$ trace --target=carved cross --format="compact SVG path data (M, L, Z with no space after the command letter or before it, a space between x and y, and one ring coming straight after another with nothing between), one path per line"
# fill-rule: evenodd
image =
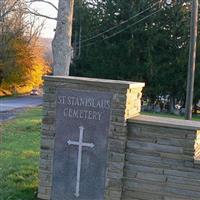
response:
M84 127L82 126L80 126L79 129L80 130L79 135L79 141L74 141L68 140L68 145L73 145L78 146L78 159L77 168L77 172L76 187L75 196L78 198L80 194L79 195L80 189L80 176L81 170L82 154L82 148L84 147L88 147L93 148L95 145L92 143L84 143L83 141L83 137Z

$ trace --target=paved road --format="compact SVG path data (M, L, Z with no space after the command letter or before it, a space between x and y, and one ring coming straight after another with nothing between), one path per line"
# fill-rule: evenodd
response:
M23 97L10 98L0 99L0 112L5 111L9 111L15 109L29 107L33 107L38 106L42 104L42 97L38 96L21 96Z
M16 112L20 111L21 109L26 108L38 106L42 104L42 97L38 96L20 96L22 97L0 99L0 121L2 121L13 118L15 116Z

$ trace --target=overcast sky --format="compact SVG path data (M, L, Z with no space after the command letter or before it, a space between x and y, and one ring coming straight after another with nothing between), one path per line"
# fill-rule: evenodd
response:
M39 13L47 15L52 17L56 17L57 15L57 11L51 6L47 4L39 2L32 4L32 8L36 9ZM54 34L54 33L53 29L54 30L56 26L56 22L57 21L53 20L46 19L45 24L45 26L41 34L41 37L49 38L53 38ZM48 0L52 3L57 7L58 7L58 0ZM42 16L40 20L44 20L46 18L42 18Z

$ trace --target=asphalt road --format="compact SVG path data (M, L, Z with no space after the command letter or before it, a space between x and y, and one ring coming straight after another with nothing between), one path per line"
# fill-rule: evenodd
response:
M25 108L35 107L41 105L42 105L42 97L40 96L22 96L18 97L6 98L0 99L0 121L2 121L13 118L17 112L24 109Z

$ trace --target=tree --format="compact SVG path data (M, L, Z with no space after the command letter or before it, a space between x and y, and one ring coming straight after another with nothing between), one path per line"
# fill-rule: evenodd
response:
M73 43L75 51L80 53L75 53L71 74L80 76L99 77L103 78L122 79L137 81L145 81L146 85L145 94L153 99L161 95L170 95L172 104L177 99L185 100L185 87L189 32L189 15L190 1L173 1L172 6L166 7L160 2L149 0L142 1L136 0L125 0L121 1L117 0L112 1L108 0L101 1L95 0L91 1L87 0L80 0L75 6L75 14L73 26ZM68 75L72 51L71 46L71 29L74 0L60 0L58 9L57 26L55 37L53 42L54 64L54 75ZM44 2L46 0L38 0Z
M71 70L71 74L81 76L86 76L106 78L131 80L136 81L144 81L146 84L145 95L153 99L163 95L170 95L171 99L171 103L175 103L175 99L185 101L185 94L189 35L190 2L175 1L170 7L166 7L147 0L143 1L131 1L127 0L123 1L88 1L84 0L82 4L82 27L82 54L80 59L75 59ZM75 23L78 24L79 18L75 18ZM77 26L74 26L74 31L78 31Z
M10 13L14 11L17 4L18 4L18 0L13 0L15 1L9 0L11 1L5 0L7 1L0 1L0 22L3 22L5 17L7 17Z
M3 24L1 22L0 43L1 46L0 51L0 87L6 89L12 90L14 92L25 92L29 91L34 87L38 87L42 82L42 76L47 70L47 65L42 57L42 53L41 49L38 45L38 40L40 31L43 26L36 26L36 19L34 18L27 20L26 3L25 5L22 1L18 1L12 11L8 15L4 16Z
M35 2L41 2L50 5L57 10L57 18L52 18L54 17L44 15L40 13L39 13L35 10L28 9L29 13L30 13L37 16L43 17L57 21L57 24L55 33L54 38L52 42L53 64L53 74L56 75L62 76L69 75L69 69L73 52L71 46L72 28L73 18L74 0L59 0L58 8L48 0L30 0L31 4Z
M53 61L54 75L58 75L62 76L65 75L69 75L69 69L72 55L71 40L72 30L73 10L74 4L74 0L59 0L58 10L57 23L55 35L52 44L53 57Z

